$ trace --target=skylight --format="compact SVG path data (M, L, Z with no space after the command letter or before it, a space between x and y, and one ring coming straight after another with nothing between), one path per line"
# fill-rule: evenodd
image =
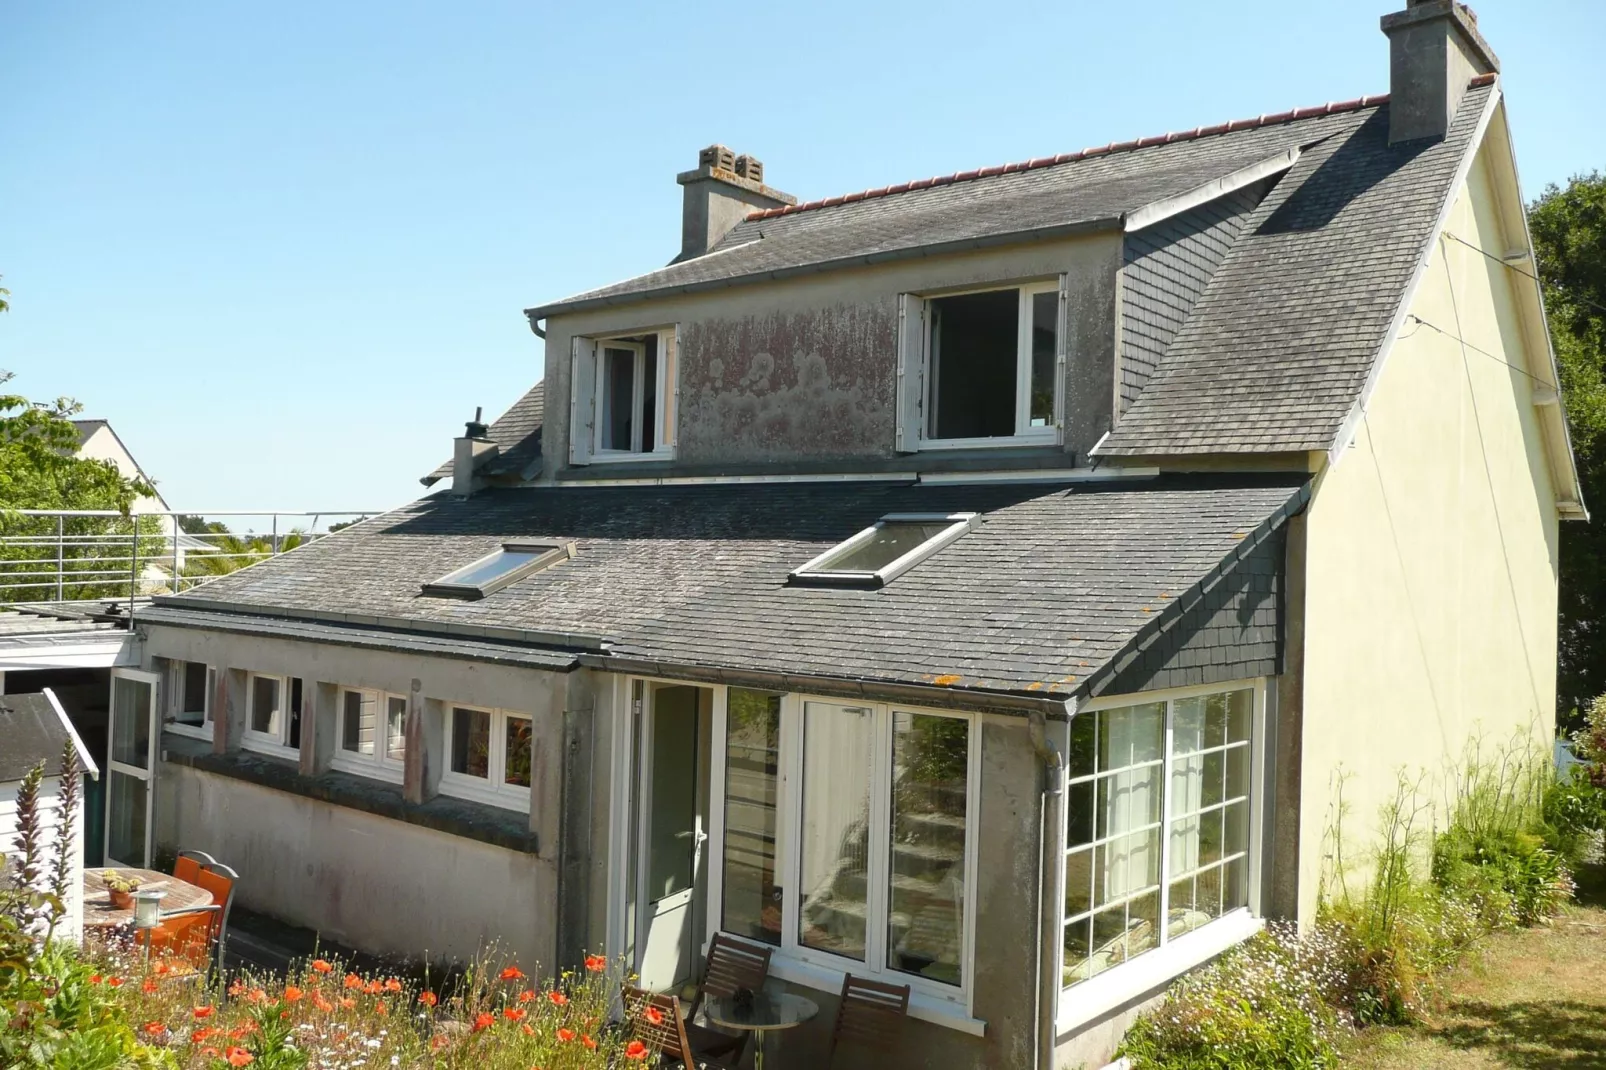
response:
M476 600L483 598L524 577L574 555L572 543L507 543L491 553L422 586L423 594Z
M826 585L876 588L884 585L980 524L980 513L957 513L953 514L890 514L790 573L789 582L795 585Z

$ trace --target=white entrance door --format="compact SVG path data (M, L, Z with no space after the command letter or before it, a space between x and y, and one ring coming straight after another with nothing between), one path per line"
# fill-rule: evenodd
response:
M110 708L105 851L105 864L147 868L151 865L154 770L158 739L157 700L159 676L153 673L119 668L112 670Z
M697 894L705 834L700 803L700 727L704 690L693 686L657 684L648 685L638 784L637 897L638 920L637 967L643 988L653 991L671 990L692 976L695 967Z

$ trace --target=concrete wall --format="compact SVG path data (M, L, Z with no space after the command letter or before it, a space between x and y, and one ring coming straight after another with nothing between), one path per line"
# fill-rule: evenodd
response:
M552 964L556 901L549 865L537 857L198 770L164 763L160 773L156 832L158 843L208 851L241 873L236 900L243 906L319 932L350 947L408 957L471 959L482 945L496 943L526 963Z
M655 300L625 307L554 316L547 322L546 381L549 393L543 450L555 459L542 478L569 463L571 337L644 330L678 323L679 390L677 466L713 466L767 462L894 458L897 295L1070 274L1071 307L1067 386L1067 447L1083 455L1109 427L1113 371L1115 275L1121 256L1121 235L1112 232L928 260L904 261L784 281Z
M1443 771L1480 732L1488 749L1520 733L1548 750L1555 702L1558 513L1526 367L1522 328L1507 268L1460 243L1446 240L1435 251L1411 311L1429 325L1408 323L1386 359L1364 420L1351 447L1320 479L1308 517L1301 787L1299 914L1308 918L1315 908L1333 776L1340 770L1352 775L1343 794L1351 815L1344 828L1347 857L1354 858L1374 842L1379 806L1393 793L1398 769ZM1501 233L1485 160L1480 156L1449 217L1448 232L1497 253L1517 245L1523 236ZM1471 350L1440 331L1466 339Z
M408 796L419 803L434 797L444 759L439 719L453 701L517 710L533 716L531 831L536 834L537 853L523 853L201 770L164 762L157 798L157 841L165 846L207 849L242 872L241 901L254 909L318 930L363 949L408 954L472 955L482 939L499 938L527 960L549 967L559 963L560 874L565 842L587 842L565 832L565 765L583 733L564 725L590 717L589 674L563 674L455 659L155 625L147 634L147 665L162 657L216 665L225 688L244 686L240 669L301 676L311 695L329 691L313 682L375 688L418 696L422 726L409 728L410 764L416 739L419 770L409 769ZM324 771L332 747L303 741L301 769L310 776ZM318 738L335 730L333 710L320 709L311 724ZM235 734L220 748L226 753L239 745ZM244 701L227 703L241 716ZM594 773L581 769L587 785Z

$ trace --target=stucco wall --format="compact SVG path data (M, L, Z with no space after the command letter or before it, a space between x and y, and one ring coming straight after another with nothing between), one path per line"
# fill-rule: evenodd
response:
M894 458L897 306L898 294L1070 275L1070 328L1067 372L1067 447L1083 455L1108 428L1113 392L1115 277L1121 254L1121 235L1111 232L927 260L905 261L765 284L758 284L553 317L547 322L546 379L549 398L543 448L554 460L542 478L569 463L571 337L628 332L678 324L679 394L676 466L712 466L772 462Z
M1558 517L1551 480L1522 349L1524 336L1506 267L1461 244L1446 240L1435 251L1410 311L1426 323L1407 322L1380 373L1374 394L1353 444L1319 481L1308 520L1299 909L1304 918L1315 910L1334 775L1347 772L1345 852L1352 860L1374 843L1379 808L1393 792L1398 769L1441 774L1479 733L1490 747L1521 731L1546 747L1554 727ZM1497 254L1520 243L1522 235L1501 234L1483 159L1478 160L1449 217L1448 232Z
M552 934L556 911L552 888L537 857L166 762L161 766L156 840L161 844L208 851L240 872L236 901L247 907L317 931L330 938L363 950L409 957L472 959L482 944L497 943L526 963L552 963Z

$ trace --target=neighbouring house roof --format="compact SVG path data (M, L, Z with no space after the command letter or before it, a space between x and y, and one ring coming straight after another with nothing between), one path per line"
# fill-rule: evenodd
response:
M103 419L75 419L71 421L77 432L76 450L81 452L90 439L103 429L111 435L123 457L132 469L132 473L126 470L122 463L117 463L118 469L125 478L138 478L155 487L155 481L148 476L108 421ZM168 506L158 490L150 498L166 510Z
M81 448L93 435L103 428L109 427L109 423L105 420L89 419L76 419L71 421L76 429L78 436L77 446Z
M538 472L542 458L542 429L544 417L544 380L537 383L488 427L488 437L500 447L498 456L479 470L483 476L500 476L532 477ZM427 487L451 476L453 462L449 459L419 481Z
M40 762L44 763L46 776L59 776L62 771L62 756L68 741L73 742L83 769L92 775L98 771L53 695L47 690L40 693L0 695L0 739L6 742L0 749L0 782L20 781Z
M588 663L757 673L1064 698L1073 693L1206 578L1226 571L1302 505L1309 490L1291 477L1162 478L1067 485L933 485L851 482L491 489L464 500L439 494L172 598L159 598L140 620L199 626L235 614L269 628L274 617L371 629L382 625L508 639L522 632L597 639ZM983 512L985 523L877 591L787 586L789 572L888 513ZM573 540L576 555L474 602L422 596L419 586L494 550L506 540Z

